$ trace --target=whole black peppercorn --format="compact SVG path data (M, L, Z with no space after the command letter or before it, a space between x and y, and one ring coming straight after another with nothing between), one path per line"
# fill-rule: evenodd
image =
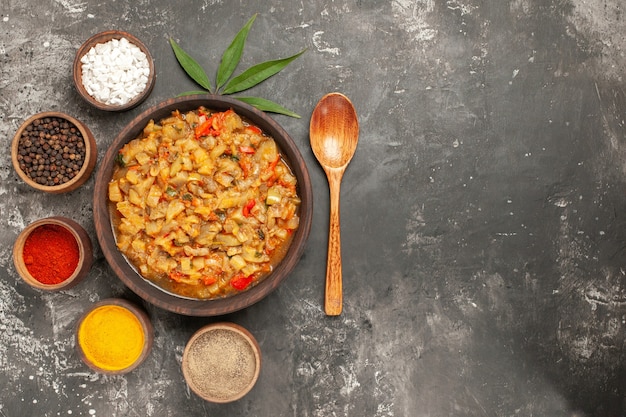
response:
M24 129L18 144L18 160L20 169L31 179L38 184L49 186L56 186L67 182L79 172L85 159L85 146L84 139L79 129L67 120L55 116L36 119Z

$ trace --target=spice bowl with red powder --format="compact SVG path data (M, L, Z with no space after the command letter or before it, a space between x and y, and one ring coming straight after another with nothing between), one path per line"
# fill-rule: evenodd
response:
M86 277L93 263L93 248L91 240L84 228L74 220L59 216L40 219L28 225L18 236L13 247L13 259L16 270L25 283L37 289L47 291L57 291L73 287Z

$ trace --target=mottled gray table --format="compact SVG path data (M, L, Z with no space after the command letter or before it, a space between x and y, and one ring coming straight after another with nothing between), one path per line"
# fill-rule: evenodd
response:
M0 416L356 416L617 416L625 414L626 241L625 8L622 0L433 0L191 1L1 0L0 5L0 132L6 149L0 158ZM94 177L71 195L45 195L27 188L11 168L8 143L22 121L38 111L61 110L85 121L97 138L100 159L117 133L136 113L195 87L176 62L167 39L174 38L213 75L222 53L236 32L256 12L241 67L309 49L282 72L249 93L277 101L303 117L274 116L295 139L310 169L315 197L313 228L304 257L284 284L268 298L236 314L214 318L184 317L144 304L115 277L97 247L94 267L84 283L66 292L44 295L19 282L11 260L11 245L23 226L41 217L64 214L85 226L96 244L91 207ZM310 111L322 95L338 90L351 98L360 117L361 133L358 151L346 173L342 190L342 224L345 310L339 318L326 318L322 308L329 203L326 179L307 143ZM158 77L154 92L139 108L120 114L97 111L81 101L72 85L71 64L77 47L93 33L114 28L130 31L146 43L154 56ZM234 321L252 331L262 347L263 367L257 386L243 399L225 406L200 401L185 385L179 365L185 342L200 326L218 320ZM78 315L94 302L113 295L138 302L148 311L156 331L154 350L143 366L126 376L110 377L90 372L75 353L73 334Z

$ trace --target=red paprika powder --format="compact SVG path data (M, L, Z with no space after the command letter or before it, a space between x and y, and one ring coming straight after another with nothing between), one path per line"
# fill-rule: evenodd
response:
M28 236L25 241L23 251L23 257L25 265L29 273L38 281L44 284L51 285L61 283L70 277L77 268L79 259L79 247L73 234L63 226L52 224L47 224L35 228Z

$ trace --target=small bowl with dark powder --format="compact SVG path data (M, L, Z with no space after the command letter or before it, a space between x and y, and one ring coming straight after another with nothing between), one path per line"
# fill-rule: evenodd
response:
M78 188L89 178L97 162L97 149L95 139L91 132L83 123L68 115L60 112L43 112L30 117L20 126L13 139L11 150L12 163L16 172L23 181L35 189L54 194L69 192Z
M214 403L226 403L238 400L245 396L254 386L259 376L261 365L261 355L259 345L251 333L244 328L234 323L221 322L207 325L198 330L190 339L185 348L182 360L182 370L186 381L192 391L205 400Z

